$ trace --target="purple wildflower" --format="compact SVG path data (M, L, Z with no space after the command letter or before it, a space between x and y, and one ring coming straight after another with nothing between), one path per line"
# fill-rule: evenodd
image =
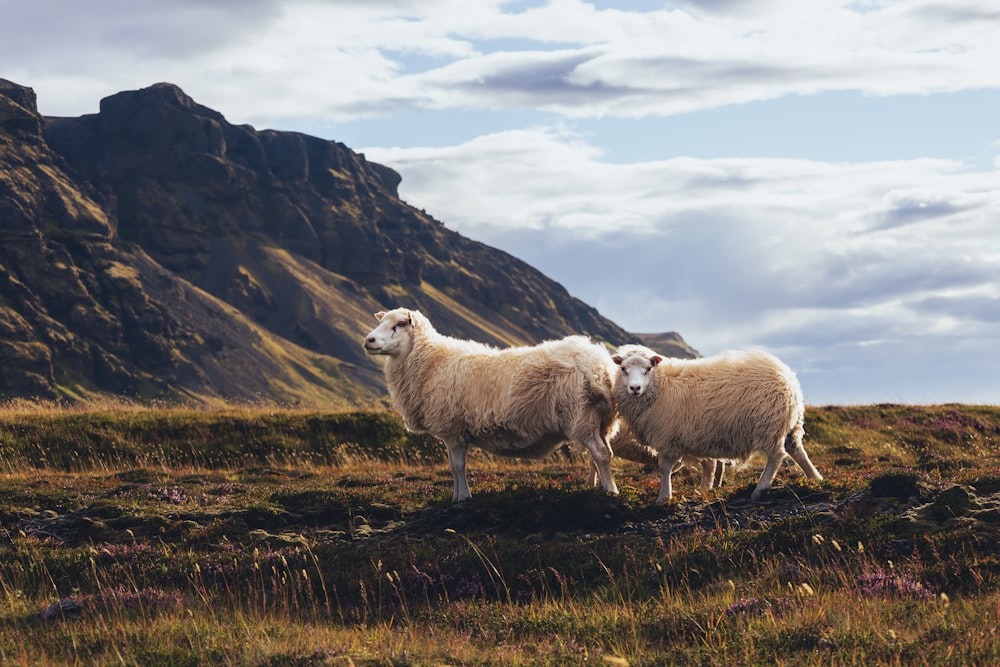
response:
M863 595L870 597L895 598L910 598L920 600L927 600L935 598L935 594L922 583L913 579L909 575L888 574L881 572L862 575L857 582Z

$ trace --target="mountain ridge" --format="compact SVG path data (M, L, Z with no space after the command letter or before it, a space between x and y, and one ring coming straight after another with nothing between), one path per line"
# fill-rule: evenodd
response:
M72 118L39 116L33 90L0 78L0 235L0 395L75 399L111 394L143 399L305 402L344 406L377 403L386 397L380 371L358 343L373 323L371 312L399 305L421 308L443 332L498 345L524 344L578 332L615 344L636 339L522 260L466 238L398 198L399 175L340 144L303 134L229 124L221 113L199 104L169 82L104 97L98 113Z

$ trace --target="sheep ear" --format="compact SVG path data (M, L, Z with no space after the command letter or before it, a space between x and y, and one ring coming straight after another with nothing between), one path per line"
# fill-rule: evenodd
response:
M615 364L620 366L623 360L622 356L616 354L612 356L612 360Z
M653 355L649 360L652 366L656 366L663 361L662 357L658 355Z
M384 317L387 314L383 311L380 311L373 314L375 318L377 321L381 321Z

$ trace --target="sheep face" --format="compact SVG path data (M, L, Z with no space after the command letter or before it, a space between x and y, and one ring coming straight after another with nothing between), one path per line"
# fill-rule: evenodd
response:
M642 395L648 386L649 378L652 368L658 365L664 358L644 348L633 348L613 356L613 360L621 369L617 382L625 384L629 395L638 397Z
M387 312L380 312L373 314L380 324L365 337L364 348L369 355L403 356L409 353L412 345L413 316L407 309L397 309Z

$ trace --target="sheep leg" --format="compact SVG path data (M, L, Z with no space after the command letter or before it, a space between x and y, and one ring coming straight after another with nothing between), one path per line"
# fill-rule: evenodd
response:
M822 476L812 463L800 441L794 434L790 434L786 437L785 446L787 452L803 471L808 478L822 480Z
M612 453L611 447L600 432L596 430L590 436L581 442L591 454L591 479L593 483L595 472L599 476L602 486L606 492L612 495L618 495L619 491L612 474L610 464Z
M780 450L769 455L765 467L751 496L751 501L758 501L763 494L771 485L784 458L784 452Z
M702 458L700 462L702 473L700 488L703 491L713 488L715 469L715 459Z
M824 478L822 476L812 463L804 449L800 447L792 452L791 455L792 459L799 465L808 478L820 480Z
M588 485L594 487L598 485L599 478L599 474L598 469L594 461L592 459L590 462L590 471L588 477Z
M668 500L672 498L672 494L671 477L674 466L681 460L681 456L677 455L666 456L662 453L658 455L658 463L661 473L661 479L660 492L655 504L661 506Z
M724 477L726 464L723 460L715 460L715 465L713 485L714 488L721 488Z
M469 445L464 442L446 442L449 464L453 477L454 485L453 502L460 502L471 498L471 493L468 486L466 471L466 458Z

